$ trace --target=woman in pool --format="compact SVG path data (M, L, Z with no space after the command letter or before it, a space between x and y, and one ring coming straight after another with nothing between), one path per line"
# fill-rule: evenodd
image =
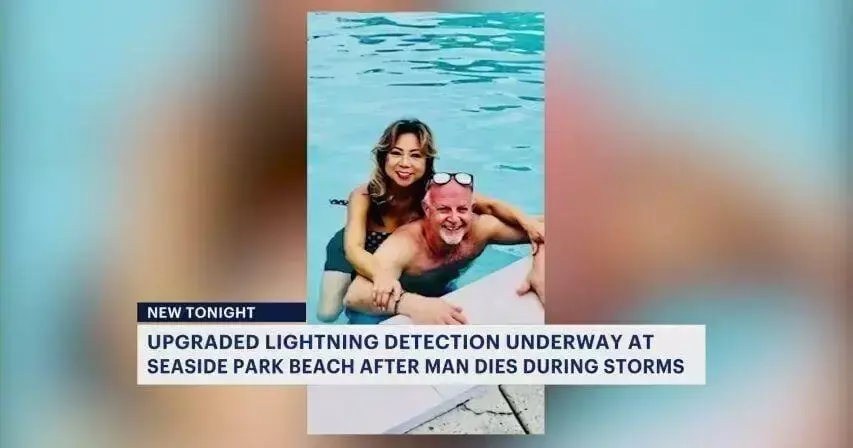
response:
M317 317L321 322L334 322L343 310L343 298L355 274L360 274L374 283L374 294L381 292L399 293L401 288L398 279L384 276L372 254L395 229L422 216L422 202L428 181L434 173L434 163L437 152L430 127L415 118L394 121L386 128L373 151L375 168L369 182L354 189L348 197L346 226L335 234L327 245L327 257L323 275ZM509 224L525 229L534 245L544 241L541 223L509 204L477 194L475 198L475 213L494 215Z

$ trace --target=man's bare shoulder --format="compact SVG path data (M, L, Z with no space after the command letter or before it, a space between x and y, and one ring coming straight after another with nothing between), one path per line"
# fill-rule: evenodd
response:
M486 238L494 232L496 228L503 223L497 218L488 214L484 214L482 215L476 215L473 220L472 225L472 229L475 235L480 238Z
M412 222L398 228L381 244L375 255L381 258L406 259L417 250L419 238L421 238L421 226L419 222Z
M496 217L492 215L488 214L475 215L473 221L473 225L481 227L488 227L497 225L502 222Z

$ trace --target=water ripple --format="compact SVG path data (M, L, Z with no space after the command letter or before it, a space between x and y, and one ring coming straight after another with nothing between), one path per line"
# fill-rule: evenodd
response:
M388 84L388 86L397 87L440 87L448 84L445 82L425 82L421 83L398 83Z
M430 18L422 17L422 22L431 20L435 23L408 23L382 16L352 17L339 17L337 21L347 24L342 27L350 29L376 26L389 26L418 29L453 28L491 28L517 31L521 30L528 31L544 32L544 17L539 13L507 12L493 12L487 13L473 14L466 16Z
M352 83L354 78L335 76L342 66L348 64L347 57L354 57L364 61L359 69L352 72L360 77L369 75L386 86L437 87L519 81L527 85L542 85L544 66L544 19L540 13L506 13L456 14L400 13L387 16L367 13L338 16L334 14L328 15L318 24L312 26L309 41L321 41L310 45L330 46L327 51L341 56L333 64L322 67L311 64L312 82L335 79L327 82ZM515 98L528 102L542 102L541 98L530 92L521 92ZM402 83L396 78L421 73ZM388 55L399 56L388 60Z
M336 20L343 23L351 23L351 25L346 25L341 28L348 29L363 28L373 26L381 26L385 25L406 28L426 29L435 28L439 25L433 25L429 24L425 25L409 24L395 21L383 16L373 16L375 17L359 18L350 18L340 17Z
M516 171L523 172L532 171L532 168L528 166L518 165L499 164L495 167L499 170L503 170Z
M499 105L495 106L482 106L475 108L466 108L462 111L475 113L484 112L499 112L510 109L516 109L522 107L518 105Z
M466 78L458 79L451 80L450 83L455 84L466 84L483 83L487 83L494 82L494 77L489 77L483 76L485 77Z

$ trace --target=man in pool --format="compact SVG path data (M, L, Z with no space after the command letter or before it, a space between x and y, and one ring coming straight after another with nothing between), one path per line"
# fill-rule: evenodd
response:
M425 218L400 227L376 250L375 255L383 268L383 273L375 279L377 283L394 283L398 278L403 290L398 295L382 287L377 294L372 283L359 275L348 288L344 301L350 324L374 324L397 314L406 315L418 324L466 324L467 320L461 309L439 298L452 290L452 284L483 251L488 244L517 244L529 241L526 232L507 225L490 215L477 215L473 214L473 176L466 173L436 173L429 183L423 202ZM544 280L544 245L534 255L533 270L519 292L533 291L543 300Z

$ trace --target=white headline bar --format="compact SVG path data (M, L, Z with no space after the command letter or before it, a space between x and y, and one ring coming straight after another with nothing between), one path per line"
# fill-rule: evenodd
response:
M138 385L391 385L410 384L433 385L486 385L509 384L582 385L705 385L705 327L694 325L628 325L572 326L559 325L513 326L474 325L466 326L413 326L391 325L368 326L284 325L161 325L139 324L138 329Z

